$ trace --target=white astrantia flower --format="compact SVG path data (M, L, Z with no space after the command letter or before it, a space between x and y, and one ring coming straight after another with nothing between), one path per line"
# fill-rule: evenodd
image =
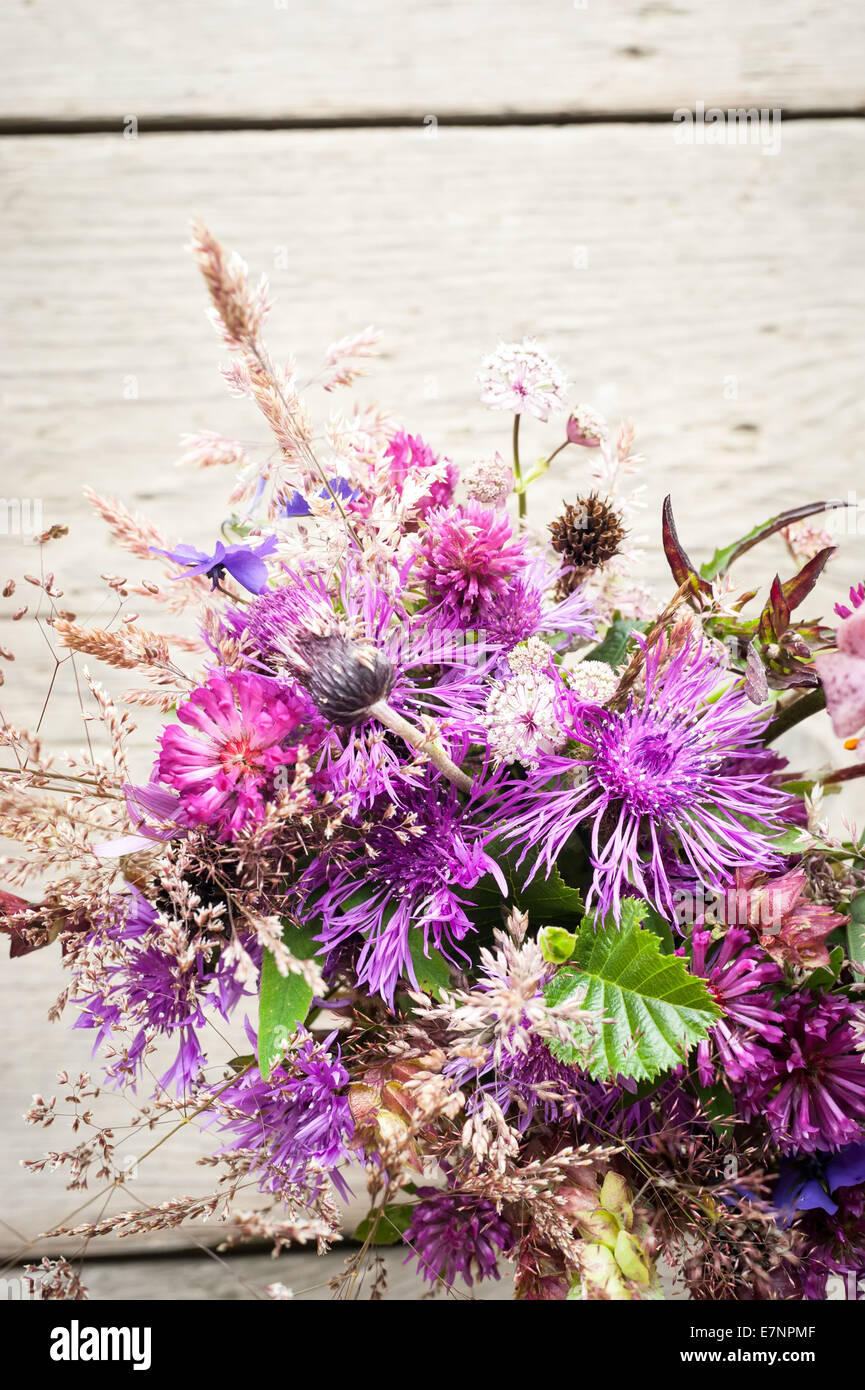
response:
M477 379L480 385L480 400L493 409L501 409L517 414L528 413L543 421L547 420L550 414L563 407L567 381L555 362L529 338L520 343L512 344L503 343L483 360Z
M604 704L612 698L618 686L620 677L611 666L604 662L589 660L582 660L569 669L568 674L570 688L586 701L595 704Z
M492 458L477 460L463 476L463 481L469 498L488 506L503 506L515 486L515 477L512 465L497 451Z
M540 754L557 752L565 743L558 714L559 693L552 679L535 670L526 670L501 682L496 682L488 699L484 719L490 751L497 762L520 763L527 768L536 767Z

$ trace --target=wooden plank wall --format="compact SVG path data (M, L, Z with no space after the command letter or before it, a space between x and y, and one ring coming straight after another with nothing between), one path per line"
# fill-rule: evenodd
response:
M500 339L536 333L560 358L580 399L635 422L647 464L646 577L660 589L668 582L659 544L659 501L672 491L684 543L697 557L760 517L818 494L847 496L863 475L863 24L856 7L638 0L608 3L370 0L370 4L157 0L136 12L77 0L62 9L15 0L0 15L6 70L0 101L0 156L4 194L2 312L3 489L7 497L40 499L45 518L71 527L51 553L69 608L94 621L109 611L99 571L141 572L109 544L79 495L85 481L148 513L175 538L203 544L220 518L225 480L176 470L179 434L212 427L266 452L267 435L246 404L227 397L216 369L221 353L204 316L203 293L184 246L189 218L200 214L270 280L277 300L269 332L274 351L313 366L328 341L373 321L386 332L384 356L360 395L390 405L405 424L463 463L503 444L503 418L480 409L473 380L479 357ZM58 959L46 951L0 971L0 1123L0 1245L11 1251L74 1206L59 1176L27 1177L17 1163L43 1145L18 1119L33 1091L50 1092L58 1065L87 1065L86 1037L41 1022L62 981ZM676 142L672 112L696 104L784 109L761 145L686 146ZM17 652L1 702L8 716L32 723L53 666L35 627L9 623L9 603L0 610L0 642ZM186 1132L141 1173L148 1199L204 1188L192 1160L208 1145ZM81 736L68 670L62 671L45 733L53 747L71 747ZM531 506L541 528L581 480L573 460L539 484ZM830 598L865 573L861 539L849 536L832 568ZM0 537L0 580L32 567L33 549ZM824 724L796 746L796 757L826 759L831 748ZM155 724L143 713L135 743L137 769L146 773ZM747 558L744 579L784 562L781 546Z

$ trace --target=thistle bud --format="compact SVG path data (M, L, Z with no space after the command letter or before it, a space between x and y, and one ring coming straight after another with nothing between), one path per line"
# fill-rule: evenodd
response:
M324 634L308 633L294 640L304 660L294 671L297 680L307 691L321 714L331 723L345 727L361 722L375 703L387 699L394 686L396 675L393 665L384 652L373 644L348 638L336 631Z

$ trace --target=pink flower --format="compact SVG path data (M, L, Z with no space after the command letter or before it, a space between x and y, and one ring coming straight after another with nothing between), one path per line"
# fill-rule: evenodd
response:
M278 769L296 761L300 740L309 734L311 707L305 697L248 672L211 676L177 711L181 724L167 725L161 736L161 750L156 769L157 777L179 793L181 824L208 826L224 840L232 840L243 827L262 820L268 799L274 799Z
M796 966L809 970L829 966L829 953L825 940L835 929L845 925L849 918L835 912L828 906L815 903L806 896L807 876L803 869L797 868L774 879L752 870L737 870L735 899L737 920L743 925L756 926L763 951L780 965Z
M431 599L438 600L445 614L464 625L476 618L479 604L487 603L504 594L516 571L525 565L524 542L512 540L511 523L506 514L482 507L478 502L471 501L464 506L435 510L428 516L428 526L421 543L417 576L425 581Z
M413 508L423 516L432 508L449 505L452 501L458 477L457 469L451 462L436 455L420 436L413 436L401 430L394 435L387 447L386 456L388 460L390 477L401 497L407 482L413 483L422 494Z
M865 724L865 606L855 587L849 594L855 609L851 612L845 609L837 630L837 650L820 653L815 658L815 666L825 689L827 706L836 735L843 739L856 734Z
M483 360L477 379L481 387L480 400L491 408L505 410L518 414L528 412L544 422L554 410L562 408L566 382L557 364L528 338L519 344L500 344L496 351Z

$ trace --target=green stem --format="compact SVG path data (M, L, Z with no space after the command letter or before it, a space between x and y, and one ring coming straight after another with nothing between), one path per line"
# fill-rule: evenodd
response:
M764 740L767 746L784 733L811 715L825 708L826 702L824 690L821 686L796 699L779 712L769 723Z
M383 724L405 740L405 742L427 756L449 780L463 792L470 792L473 784L471 779L460 769L440 746L427 733L421 732L383 700L379 700L369 707L369 712Z
M520 519L523 523L527 516L527 500L524 482L522 476L519 453L519 442L520 414L516 414L514 418L513 433L513 463L516 482L516 489L518 497L518 510Z

